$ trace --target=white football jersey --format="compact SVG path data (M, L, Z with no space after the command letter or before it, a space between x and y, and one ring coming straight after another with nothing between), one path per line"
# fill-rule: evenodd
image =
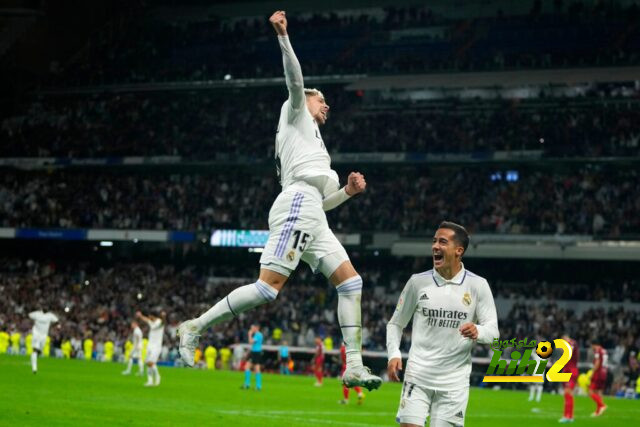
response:
M278 40L282 51L285 76L289 93L289 99L282 105L275 142L275 157L281 184L284 189L297 182L303 181L317 188L323 197L334 192L339 189L339 179L337 173L331 169L331 160L322 138L318 125L307 108L301 68L287 36L279 36Z
M133 343L132 351L142 350L141 349L142 347L143 335L142 331L139 326L133 329L133 338L132 345Z
M437 390L453 390L468 386L471 369L471 352L473 340L463 337L459 330L460 326L469 322L476 324L479 343L490 343L499 336L496 311L492 293L486 280L467 270L463 267L460 272L450 280L446 280L434 270L414 275L410 278L401 294L395 311L387 327L387 347L389 359L401 357L401 353L399 348L403 330L413 316L411 347L404 377L420 385Z
M34 337L43 338L48 336L48 332L50 327L50 324L58 321L57 316L50 312L43 313L41 310L30 312L29 316L34 322L32 330L32 334Z
M282 105L276 140L276 153L282 187L284 188L298 181L304 181L316 187L322 195L335 191L339 188L339 179L337 173L331 169L331 160L322 139L318 125L313 118L304 104L299 110L293 110L289 99ZM322 181L323 177L329 178L327 183ZM325 185L331 185L328 192Z
M158 318L148 323L150 328L149 332L148 341L148 346L152 346L160 348L162 346L164 334L164 325L161 319Z

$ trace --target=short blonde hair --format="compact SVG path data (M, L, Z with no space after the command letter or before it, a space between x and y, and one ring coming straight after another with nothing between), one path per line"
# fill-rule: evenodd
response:
M304 92L306 96L318 96L324 99L324 97L323 93L319 90L315 88L304 88Z

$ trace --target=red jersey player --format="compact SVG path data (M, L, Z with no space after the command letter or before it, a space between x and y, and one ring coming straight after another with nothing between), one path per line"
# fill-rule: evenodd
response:
M322 339L316 336L315 342L316 346L314 358L314 372L317 380L314 385L318 387L322 386L323 381L324 363L324 350L323 346Z
M342 343L340 349L341 360L342 364L342 368L341 375L343 375L346 368L346 347L344 343ZM343 394L344 398L338 402L341 404L348 404L349 396L349 388L343 385ZM357 404L361 405L364 399L364 394L361 387L357 386L354 389L358 396Z
M593 373L590 386L590 396L596 403L596 411L590 415L593 416L600 416L607 408L602 399L603 392L606 384L607 374L607 364L608 356L606 350L601 346L597 340L593 340L591 346L594 353L593 368Z
M578 368L579 354L579 347L577 342L565 334L561 338L567 342L571 348L572 352L571 358L564 367L562 372L571 373L571 377L569 381L564 384L564 416L558 421L561 423L570 423L574 421L574 395L573 395L579 374Z

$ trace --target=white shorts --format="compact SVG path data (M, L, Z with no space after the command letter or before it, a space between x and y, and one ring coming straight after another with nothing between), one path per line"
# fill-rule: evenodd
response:
M400 423L416 424L421 426L425 425L426 420L429 415L431 416L431 425L435 425L434 421L446 422L453 426L464 426L464 422L469 394L469 386L452 391L443 391L430 389L405 380L403 387L398 411L396 421Z
M290 186L279 195L274 202L269 213L269 226L270 234L260 260L262 267L288 276L293 272L301 260L305 262L310 266L314 273L318 270L329 277L341 263L349 259L345 249L335 236L329 227L317 190L307 184L301 183ZM323 261L326 256L331 254L335 255ZM331 265L322 265L326 263Z
M32 338L32 348L35 350L41 351L43 350L46 343L46 336L39 336L33 335Z
M141 349L133 349L130 354L130 358L135 359L139 359L141 356Z
M158 360L162 349L161 347L152 346L148 346L147 349L146 356L146 360L144 360L148 363L150 362L155 364Z

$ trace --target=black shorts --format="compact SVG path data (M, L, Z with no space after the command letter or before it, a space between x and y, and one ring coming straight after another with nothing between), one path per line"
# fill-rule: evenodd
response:
M249 361L253 364L262 365L263 361L263 357L262 352L250 352Z

